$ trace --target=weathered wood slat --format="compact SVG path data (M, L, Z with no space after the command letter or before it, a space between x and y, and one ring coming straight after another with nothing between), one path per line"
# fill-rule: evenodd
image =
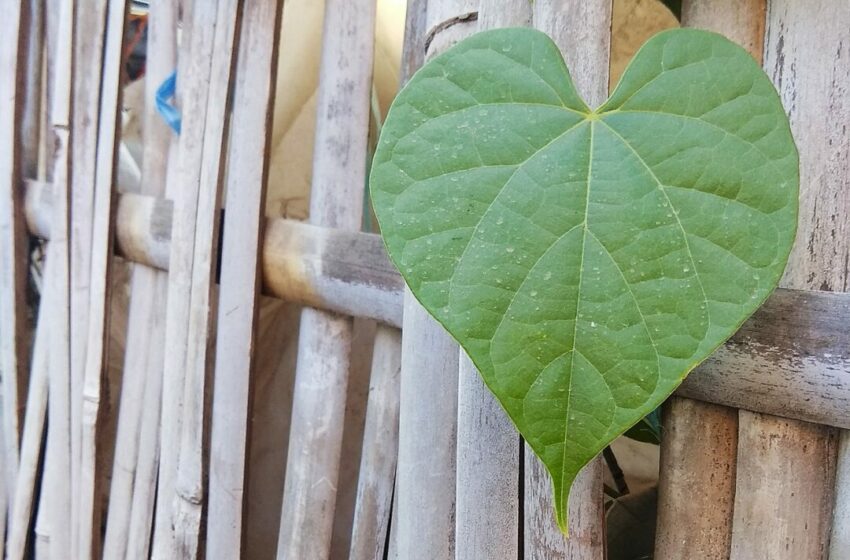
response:
M655 557L659 560L677 560L683 558L729 558L731 540L738 443L738 411L731 408L673 396L664 407L658 502L658 516L655 549Z
M147 380L162 376L165 314L166 310L167 276L165 272L144 266L134 266L132 270L129 315L120 401L103 552L104 558L122 558L126 556L144 402L143 395ZM148 33L145 93L146 99L154 100L158 86L174 70L178 13L176 3L156 3L151 5L148 17ZM172 133L157 111L154 103L149 102L144 105L144 144L140 187L142 193L152 196L156 200L165 195L167 160ZM116 220L120 223L122 216L120 203Z
M390 520L398 450L399 394L399 380L401 364L401 333L398 329L380 324L376 330L374 346L360 467L349 558L353 560L375 560L383 558Z
M241 4L238 0L220 0L214 7L197 5L183 19L189 22L184 39L189 56L181 54L179 64L181 76L180 96L182 121L176 170L169 178L175 185L174 226L170 257L165 357L162 390L160 457L152 556L157 559L180 557L176 515L180 506L195 511L194 503L202 491L202 465L205 395L209 364L212 274L216 256L220 196L219 184L228 113L236 34ZM194 524L194 517L185 521Z
M250 409L259 299L260 271L260 250L268 168L267 154L271 139L271 120L275 90L276 57L282 2L277 0L246 3L242 18L238 62L234 95L227 189L227 216L231 224L223 235L221 282L219 296L211 429L209 500L207 526L206 559L242 558L244 547L243 513L245 508L244 497L247 480L246 465L250 435ZM199 524L203 497L200 486L195 496L194 522ZM202 444L202 434L200 430L188 443L200 452ZM215 271L207 265L207 292L212 287ZM198 371L207 362L196 359ZM198 474L200 474L202 456L198 453ZM184 428L199 421L189 422L184 417ZM180 512L179 518L186 518L188 512ZM203 326L211 327L206 317Z
M802 3L785 0L773 0L768 4L764 67L775 83L788 113L800 154L801 189L799 227L782 286L795 288L846 291L850 278L846 267L838 266L850 256L850 227L848 185L850 135L845 124L850 106L847 99L847 47L850 36L850 4L823 1ZM827 558L834 496L833 484L836 466L836 431L832 428L741 411L739 423L739 449L732 547L732 558L768 557Z
M277 556L281 559L328 558L335 508L351 349L351 319L312 308L302 310L290 434ZM376 7L375 0L328 0L326 4L319 83L309 223L357 232L362 222L364 180L366 167Z
M13 494L19 458L20 422L28 368L26 325L26 277L28 264L27 235L23 212L24 196L20 180L21 175L22 151L19 143L24 99L24 63L27 58L26 49L28 45L27 2L9 2L4 5L4 16L0 25L0 33L4 39L0 48L0 80L4 82L3 102L0 106L0 322L4 332L0 339L0 369L2 373L2 387L3 463L4 489L0 504L4 524L6 504Z

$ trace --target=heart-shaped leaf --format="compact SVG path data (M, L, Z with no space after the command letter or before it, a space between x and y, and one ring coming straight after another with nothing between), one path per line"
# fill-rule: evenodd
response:
M476 34L425 65L396 98L384 125L371 176L373 203L390 256L421 303L466 350L486 382L553 477L557 520L565 528L568 490L580 469L611 441L659 405L697 364L728 338L771 292L782 274L796 232L798 158L784 110L768 77L744 50L719 35L697 30L673 30L656 35L641 48L607 103L593 111L577 95L557 46L544 34L530 29L505 29Z

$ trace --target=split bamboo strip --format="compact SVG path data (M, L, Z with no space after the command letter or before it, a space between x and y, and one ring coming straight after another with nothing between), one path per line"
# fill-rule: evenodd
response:
M48 337L50 349L48 354L49 382L48 393L49 425L48 436L52 441L51 463L47 465L42 493L50 496L50 508L47 512L51 539L50 557L58 559L67 554L71 544L72 504L70 483L71 473L71 386L71 303L70 206L72 170L70 136L74 56L73 41L76 32L74 22L74 2L66 0L59 4L55 61L56 65L50 106L52 145L52 172L54 188L51 228L55 235L49 246L48 258L50 264L45 284L49 286L45 303L48 316Z
M204 390L208 336L206 322L210 315L210 281L217 240L220 168L225 135L234 45L240 12L238 0L220 0L215 7L200 4L183 16L189 23L182 40L188 47L189 57L180 56L182 118L177 167L174 174L175 188L174 216L170 261L164 366L162 389L160 460L152 556L162 560L178 557L175 511L178 504L178 469L182 462L183 475L182 492L191 501L200 490L201 476L198 446L181 453L182 442L202 433L204 394L192 394L186 404L187 390ZM182 429L183 420L187 417L198 424ZM201 361L189 363L190 352Z
M456 518L456 559L501 558L518 558L521 538L519 509L522 501L519 479L519 467L521 439L504 410L486 386L479 373L465 351L461 348L458 379ZM533 5L525 0L498 0L481 3L478 17L480 29L531 26Z
M259 300L260 272L260 252L268 168L267 154L270 146L282 1L265 0L246 4L242 17L236 77L226 192L228 226L223 235L221 282L219 296L211 429L206 558L224 560L243 557L244 549L244 496L247 480L246 465L250 435L250 407ZM203 495L198 492L194 523L200 524L200 501ZM207 268L209 288L214 281L214 270ZM197 449L201 443L201 433L197 433L193 446ZM208 255L210 265L215 263L215 250ZM197 369L206 364L198 362Z
M251 86L258 95L244 102L253 109L256 101L262 108L255 115L271 115L270 99L274 96L272 70L277 66L274 56L281 2L265 1L241 7L240 2L228 1L219 4L210 77L222 86L208 89L203 149L201 154L192 263L191 292L188 321L183 402L176 485L176 500L173 506L176 558L196 558L204 552L201 540L209 445L209 396L216 309L214 290L218 252L222 184L229 119L229 95L233 90L233 63L238 36L240 52L243 44L253 48L250 66L256 65L256 75L246 62L241 68L253 75ZM253 226L245 215L243 224L238 216L235 221L247 232L256 229L254 237L235 235L240 251L259 250L259 225ZM246 297L256 299L258 281L231 287ZM252 119L243 125L258 137L263 137L257 121ZM241 349L253 346L248 337L222 343L239 345ZM238 199L250 206L253 202L250 192L237 192ZM243 141L235 132L230 141L239 143ZM261 144L250 144L264 154ZM216 545L209 545L208 551L214 552ZM263 68L270 75L264 81ZM259 208L265 202L260 195ZM247 167L234 173L248 172Z
M681 558L686 555L727 558L730 552L736 471L738 415L736 410L699 401L673 398L665 408L658 504L658 516L655 555L661 560ZM765 0L687 0L683 3L682 24L722 33L745 48L758 60L762 60L765 18ZM719 365L737 377L742 374L721 361ZM700 531L690 530L696 523L701 527Z
M850 195L848 189L850 138L845 122L850 117L846 83L850 70L845 53L850 35L850 4L825 0L803 4L787 0L772 0L768 4L764 67L775 83L787 110L800 155L800 212L797 237L782 284L786 287L832 291L847 291L849 279L847 268L835 265L850 259ZM835 497L833 485L836 469L836 429L741 411L739 418L739 444L735 512L731 550L733 558L766 557L827 558Z
M445 331L416 300L409 290L405 290L404 302L400 392L399 445L395 498L398 513L392 518L397 557L401 559L448 560L455 557L456 447L458 371L458 346ZM427 0L424 22L406 36L404 58L408 71L422 64L426 58L435 56L464 36L472 34L477 28L477 2L472 0Z
M74 326L71 332L71 368L70 379L71 413L70 439L71 443L71 478L68 482L71 494L71 510L75 516L79 510L81 451L82 404L89 325L89 308L94 198L104 45L106 33L107 3L95 0L82 0L78 3L75 15L75 53L74 92L71 137L74 162L72 173L70 258L71 290L70 303ZM72 544L77 541L76 529L72 527Z
M162 376L167 284L167 273L136 264L132 270L127 338L115 446L103 556L107 558L124 558L126 554L138 455L146 380ZM157 89L173 70L175 63L176 34L178 17L176 4L159 2L151 5L147 25L148 32L144 116L144 144L142 170L141 192L153 196L163 196L166 183L167 159L172 132L159 114L153 102Z
M25 94L23 78L26 69L22 65L27 59L25 48L29 43L27 35L29 30L26 24L27 3L13 0L4 4L0 32L4 40L0 46L0 77L4 84L3 102L0 106L0 230L3 234L0 238L0 324L4 333L0 337L0 371L2 375L3 474L4 490L0 503L4 525L6 505L13 495L19 458L20 416L28 368L26 326L26 276L28 268L27 235L23 211L24 197L21 180L22 151L19 142L21 126L20 122Z
M278 559L325 558L329 556L338 481L350 360L352 319L312 308L302 310L294 390L292 417L277 555ZM376 7L375 0L328 0L326 4L318 96L309 221L314 225L357 231L362 223L363 195L366 173Z
M92 241L88 335L83 385L81 449L79 493L79 510L70 522L79 524L77 551L77 558L83 560L100 556L101 540L101 500L106 467L100 448L103 444L101 433L104 421L103 386L108 361L109 317L114 230L114 188L120 119L123 66L123 47L128 2L124 0L113 0L109 5L105 42L97 152L92 230Z
M53 289L54 282L46 282L42 290L32 354L32 364L22 438L19 470L14 497L10 508L9 525L5 558L9 560L24 560L34 505L39 465L41 457L42 442L45 432L49 380L50 324L47 313L50 299L48 292ZM51 278L50 262L48 259L43 270L44 278Z
M383 558L389 528L398 449L399 393L399 379L401 364L401 350L402 336L400 330L384 325L378 325L375 336L361 459L351 541L349 560L375 560Z
M604 559L604 514L602 490L602 460L598 457L580 472L570 491L568 514L570 538L566 539L556 525L553 514L552 487L550 478L530 449L525 447L525 559L545 558L555 555L573 560ZM591 107L601 104L607 96L612 8L610 0L601 0L560 2L552 0L539 0L534 3L534 26L550 35L563 53L577 90Z
M399 330L379 324L375 335L370 386L363 440L363 446L351 541L350 560L384 559L397 560L397 517L398 502L396 492L399 442L400 390L402 336ZM405 27L405 40L400 71L400 86L404 85L420 64L425 50L420 48L424 35L427 6L426 0L408 0ZM400 290L404 282L399 282ZM399 315L398 326L402 322Z

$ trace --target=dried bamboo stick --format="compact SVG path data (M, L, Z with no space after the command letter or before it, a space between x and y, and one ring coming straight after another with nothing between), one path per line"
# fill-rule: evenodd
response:
M288 456L277 555L279 559L328 558L335 507L351 346L351 319L309 308L302 312ZM329 0L325 11L310 208L310 224L355 231L360 229L367 150L375 20L375 0Z
M104 57L97 150L92 232L91 267L89 290L89 318L81 413L79 507L75 521L79 524L76 556L81 560L100 556L101 496L104 481L101 432L104 419L102 386L108 361L109 311L111 284L110 278L114 232L114 186L116 172L119 118L121 99L121 80L123 73L123 49L128 0L113 0L109 5L104 51Z
M233 54L241 4L238 0L220 0L212 10L208 5L191 10L186 38L189 57L180 56L182 120L178 164L175 173L175 218L171 248L161 419L160 461L152 556L156 559L170 559L192 551L192 527L199 527L200 517L194 514L201 499L204 473L202 469L206 386L210 329L212 276L216 256L222 155L226 129ZM187 504L193 517L177 519L178 508ZM191 549L181 550L177 530L187 537L182 540Z
M148 379L162 376L167 273L142 266L135 266L132 271L127 340L113 464L103 556L107 558L123 558L126 554L140 439L144 388ZM145 96L146 100L154 100L158 86L174 70L177 26L177 5L170 3L156 3L151 5L148 17L148 33ZM157 111L154 103L148 101L144 108L144 146L143 150L141 192L153 196L163 196L166 183L167 161L172 133Z
M363 448L360 467L349 558L353 560L382 559L389 528L398 451L399 381L401 362L401 332L394 328L379 324L375 335L368 401L363 438Z
M70 374L71 422L70 426L71 464L70 480L66 484L71 494L71 509L75 520L79 507L79 492L81 457L82 402L89 328L89 310L94 196L103 58L106 24L107 2L92 0L80 0L75 15L75 29L80 30L74 41L74 58L76 65L74 76L74 92L71 137L74 162L72 169L70 257L71 290L70 303L74 327L71 331L71 370ZM72 525L71 542L66 550L75 550L78 541L77 524Z
M6 86L3 102L0 106L0 233L0 323L3 327L3 335L0 339L0 369L3 373L2 378L3 471L5 488L0 503L5 523L6 505L13 495L19 458L20 412L28 369L26 323L26 276L28 268L27 237L23 211L24 198L20 175L23 155L19 141L21 130L20 118L25 96L23 79L26 69L28 38L29 29L26 24L27 5L22 2L10 2L6 7L0 25L0 34L4 39L0 48L0 76Z
M51 558L59 558L70 549L71 537L70 453L71 409L70 379L71 365L71 338L70 217L71 176L70 133L73 73L74 4L70 1L62 1L58 7L58 16L55 62L50 108L52 143L52 173L54 184L52 231L55 235L49 246L46 299L42 304L46 306L48 319L47 334L49 342L48 362L49 424L48 438L51 451L42 490L50 496L49 508L44 506L53 545L49 552ZM40 442L27 442L36 448Z
M6 554L7 560L24 560L32 515L43 439L45 434L45 424L47 408L49 376L49 322L47 312L50 297L48 291L53 289L54 282L45 282L37 319L26 411L23 427L20 462L14 497L10 509ZM52 278L49 259L43 268L44 278Z
M247 480L246 464L250 437L250 409L259 299L260 269L259 260L268 169L267 155L270 146L277 63L276 51L279 37L282 2L268 0L246 5L243 13L234 96L233 120L235 124L231 134L227 191L227 217L230 225L223 235L221 283L219 292L209 471L209 508L207 524L206 558L240 558L244 551L244 496ZM197 531L200 523L200 507L195 507L193 531ZM201 435L197 433L195 447L199 450ZM214 281L211 269L207 280L211 286ZM184 509L188 510L191 503L184 503Z

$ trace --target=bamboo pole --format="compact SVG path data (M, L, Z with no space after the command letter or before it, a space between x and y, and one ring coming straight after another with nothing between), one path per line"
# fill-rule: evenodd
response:
M206 553L208 559L225 559L242 557L244 549L244 496L247 480L246 465L250 435L250 416L253 368L255 364L254 347L257 336L260 270L259 262L268 168L266 156L270 145L277 62L276 51L279 37L282 1L268 0L246 5L242 18L234 97L233 120L235 125L231 133L227 190L227 216L229 223L223 237L221 283L219 292L210 453L210 479ZM201 512L199 506L196 513L199 525Z
M167 273L143 266L134 266L132 270L127 339L111 482L103 554L105 558L122 558L126 555L138 456L146 380L162 376ZM150 100L155 99L157 89L173 70L175 62L177 23L177 5L170 3L153 3L149 10L145 97L148 101L144 107L144 139L141 192L153 196L163 196L166 183L167 159L172 133Z
M409 290L405 290L404 301L400 395L399 450L395 497L398 512L393 518L397 558L439 560L455 558L455 512L458 346L415 299ZM409 69L420 66L425 58L433 57L461 38L477 30L477 1L428 0L421 25L413 31L409 27L405 42L405 63Z
M329 555L336 499L350 358L352 323L350 318L308 308L302 312L281 522L277 555L278 559L325 558ZM329 0L326 5L318 98L310 209L310 224L358 231L362 222L363 194L366 165L375 21L375 0Z

